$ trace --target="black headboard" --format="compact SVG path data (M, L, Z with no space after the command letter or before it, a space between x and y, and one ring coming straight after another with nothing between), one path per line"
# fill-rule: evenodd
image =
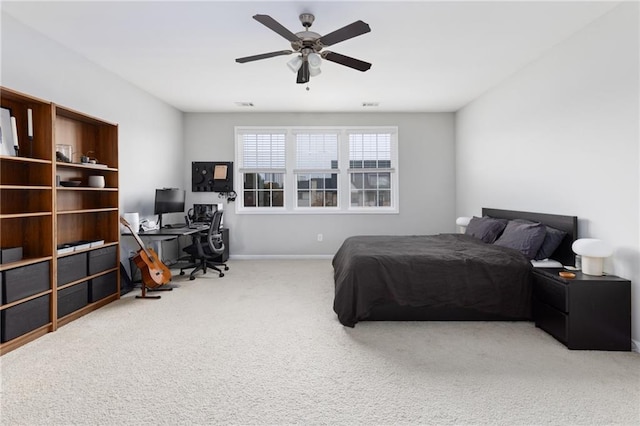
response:
M578 220L576 216L568 216L529 212L514 211L489 208L482 208L482 215L496 218L509 219L523 219L540 223L563 231L567 233L560 245L553 254L551 258L560 262L564 265L575 265L575 255L571 248L572 244L578 237L578 233L577 228Z

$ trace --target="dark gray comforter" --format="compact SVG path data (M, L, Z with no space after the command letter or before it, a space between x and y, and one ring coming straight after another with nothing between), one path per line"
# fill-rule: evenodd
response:
M341 324L352 327L360 320L366 319L373 306L390 302L403 306L421 307L426 306L438 307L467 308L485 313L502 315L507 318L520 319L531 318L531 263L519 252L508 248L486 244L476 238L460 234L441 234L426 236L359 236L347 238L333 258L335 286L334 309Z

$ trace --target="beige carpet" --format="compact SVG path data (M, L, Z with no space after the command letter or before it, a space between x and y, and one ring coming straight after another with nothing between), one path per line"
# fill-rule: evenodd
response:
M332 310L333 291L332 270L329 260L269 261L235 261L229 262L231 269L223 279L211 274L191 282L179 276L180 288L162 295L161 300L140 300L133 297L138 291L0 358L2 383L1 418L2 425L235 424L472 424L476 425L587 424L640 424L640 353L571 351L529 323L448 322L360 323L353 330L340 325Z

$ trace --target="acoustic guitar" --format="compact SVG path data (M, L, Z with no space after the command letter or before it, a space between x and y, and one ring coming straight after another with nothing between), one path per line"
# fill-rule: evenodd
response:
M171 281L172 275L169 269L158 257L154 250L145 246L136 231L132 229L131 225L122 216L119 221L130 230L132 235L140 247L140 249L137 254L133 259L136 266L140 269L143 285L143 289L148 288L152 289L166 284Z

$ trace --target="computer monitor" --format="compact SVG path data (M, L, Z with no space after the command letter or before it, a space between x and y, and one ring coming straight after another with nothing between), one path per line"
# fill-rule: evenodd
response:
M164 188L162 189L156 189L154 205L154 214L159 215L159 226L162 227L162 215L166 213L184 213L185 209L185 203L186 191L176 188Z

